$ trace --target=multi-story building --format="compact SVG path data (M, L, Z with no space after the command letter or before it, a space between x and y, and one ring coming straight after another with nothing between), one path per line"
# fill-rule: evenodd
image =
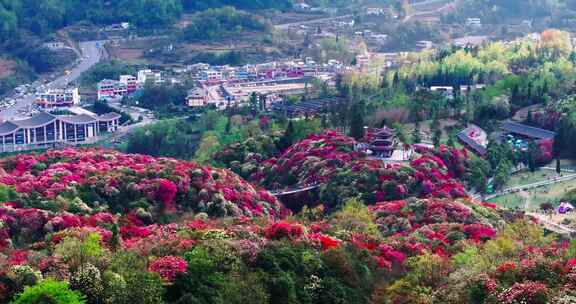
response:
M416 45L417 48L423 50L431 49L433 46L433 42L431 41L422 40L417 42Z
M101 134L116 131L119 125L120 114L116 113L109 113L98 116L83 115L67 116L57 116L42 111L41 113L31 118L21 120L7 121L0 124L0 153L55 147L64 144L74 145L87 144L95 142Z
M119 82L125 86L128 94L131 94L135 92L138 88L138 78L134 76L130 75L121 75L119 79Z
M149 69L145 69L147 70L142 70L138 71L137 78L138 84L139 86L143 86L148 82L152 83L155 85L160 85L164 83L164 80L162 76L162 73L160 72L153 71Z
M128 95L128 89L126 84L119 81L106 79L98 83L97 93L98 97L98 100L108 100L122 97Z
M195 88L197 89L190 90L188 93L186 100L189 107L196 108L205 106L207 102L207 95L204 89L202 88Z
M366 9L366 13L367 15L380 16L385 14L385 10L384 8L374 7L369 7L367 8Z
M80 101L80 97L78 88L68 88L66 89L49 89L39 93L36 97L35 103L39 106L43 108L65 107L69 107L78 104Z
M480 18L467 18L466 22L466 26L471 27L479 28L482 27L482 23Z

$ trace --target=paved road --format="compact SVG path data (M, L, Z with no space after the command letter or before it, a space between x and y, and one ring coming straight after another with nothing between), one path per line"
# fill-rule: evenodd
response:
M151 124L157 121L155 118L145 114L151 112L142 108L131 106L122 106L118 100L115 101L109 101L108 104L112 107L118 110L126 113L130 115L134 121L138 121L139 118L142 117L142 121L130 125L122 126L115 133L114 137L120 138L130 133L134 130L141 127Z
M572 235L572 234L576 233L576 230L573 229L561 224L556 223L550 220L547 215L542 214L538 213L526 213L529 215L533 216L538 219L539 223L545 228L549 230L557 233L560 234Z
M87 42L81 42L79 45L82 56L79 60L79 63L71 69L69 75L63 75L44 85L50 88L62 88L79 78L81 74L100 61L104 55L104 52L102 47L103 41L91 41ZM0 120L12 120L16 118L23 118L25 115L18 113L21 111L32 105L35 98L34 94L18 99L15 105L0 112ZM40 89L39 87L34 89Z

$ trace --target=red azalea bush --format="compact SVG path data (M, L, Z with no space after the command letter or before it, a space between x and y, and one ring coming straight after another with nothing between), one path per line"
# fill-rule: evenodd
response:
M265 234L268 239L274 239L276 240L285 238L290 239L298 239L303 235L305 230L304 227L299 224L284 222L278 222L268 226L265 230Z
M312 135L293 145L277 157L271 158L262 163L250 178L250 180L268 189L280 189L297 185L309 184L321 182L326 182L334 173L336 169L345 165L360 156L354 150L355 140L333 130L329 130L317 135Z
M312 233L314 234L309 234L308 237L311 241L311 242L315 244L324 251L332 249L337 248L341 242L340 240L331 237L323 234L321 233Z
M149 271L159 274L162 279L168 282L173 282L177 274L186 272L187 265L186 261L182 257L169 256L165 256L155 260L151 263L149 267Z
M53 200L60 204L67 199L71 201L62 207L73 212L95 213L107 210L124 213L131 209L131 205L142 206L151 211L158 209L169 211L188 211L205 212L213 216L268 216L279 219L288 213L275 198L264 191L259 191L236 175L226 170L200 166L194 163L165 158L154 158L149 156L124 154L110 150L94 149L65 149L50 151L40 154L29 154L3 159L0 163L0 182L14 187L19 195L19 202L24 206L33 205L35 199Z

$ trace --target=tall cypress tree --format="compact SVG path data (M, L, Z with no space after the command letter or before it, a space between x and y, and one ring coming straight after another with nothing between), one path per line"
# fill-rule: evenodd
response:
M294 126L292 120L290 120L285 131L278 144L278 148L281 152L282 151L288 148L294 143L295 137L295 131Z
M351 114L350 121L350 135L358 140L362 139L364 136L364 106L363 102L358 102L353 104L351 109L350 116Z

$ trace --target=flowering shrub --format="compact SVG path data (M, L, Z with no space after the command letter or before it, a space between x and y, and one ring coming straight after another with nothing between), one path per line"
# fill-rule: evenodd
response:
M279 189L292 186L299 184L308 184L320 182L326 182L335 173L336 169L345 165L359 156L354 150L355 139L345 136L335 131L329 130L317 135L312 135L293 145L277 157L269 159L262 163L250 178L250 180L268 189Z
M18 295L13 303L18 304L40 303L69 304L81 304L86 303L83 296L77 291L70 290L68 284L65 282L60 282L52 280L46 280L34 286L26 288L22 293Z
M177 273L182 273L186 271L187 265L186 261L180 257L170 256L166 256L157 259L152 262L149 267L149 271L159 274L162 279L168 282L173 282L176 277Z
M516 283L510 288L505 290L497 296L500 303L507 304L519 304L523 303L530 304L543 304L547 303L547 295L548 291L546 285L542 283L536 282L532 282L528 281L523 283Z
M172 181L165 179L159 179L158 184L158 188L155 193L156 199L162 202L164 209L168 211L175 211L175 208L173 204L177 193L177 187Z
M247 179L258 170L259 167L265 160L275 156L279 153L277 146L282 136L282 132L274 132L268 135L262 135L249 138L242 142L233 143L225 147L220 151L213 155L214 163L223 168L229 168L234 172Z
M324 251L332 249L337 248L341 242L340 240L331 237L323 234L321 233L312 233L314 234L309 234L308 237L312 242L318 246Z
M270 192L253 186L231 172L172 159L133 155L98 149L68 149L1 159L0 182L13 187L18 194L8 202L0 202L0 270L0 301L8 301L25 286L55 279L67 281L91 302L115 303L136 300L144 303L183 302L222 303L243 301L253 303L381 303L541 303L569 294L576 286L576 272L571 245L546 236L532 222L506 223L523 217L512 216L492 204L470 200L459 180L466 174L467 156L463 151L441 147L435 151L425 150L409 164L401 165L368 159L353 151L354 141L336 132L328 131L297 143L276 158L264 161L263 156L245 155L250 161L242 164L240 170L262 185L269 187L289 187L317 181L322 182L320 201L326 203L285 220L287 212ZM333 213L343 202L348 202L342 210Z
M200 166L194 163L165 158L157 158L141 155L129 155L103 149L66 149L50 151L38 155L32 154L22 155L0 161L0 167L4 169L0 174L0 182L4 184L14 186L20 197L20 201L23 206L30 206L37 197L54 202L51 205L59 205L58 210L67 210L73 213L97 213L107 210L124 213L132 209L131 205L143 207L151 211L156 206L167 211L184 211L189 210L208 213L213 216L267 216L278 218L284 217L287 213L274 197L263 191L259 191L236 175L224 170ZM36 228L43 224L41 213L22 217L31 221L28 225ZM72 218L63 218L55 224L61 229L73 226L79 226L77 222L69 222Z
M266 228L265 233L266 237L272 240L276 240L284 238L293 239L297 239L301 237L304 233L304 227L298 224L291 223L285 222L278 222L273 224Z
M348 162L334 173L321 193L321 200L327 203L329 207L338 207L346 200L360 194L363 201L369 204L373 204L384 201L390 201L404 199L409 197L434 198L459 198L468 197L465 188L454 176L463 175L465 154L460 152L446 152L451 170L447 167L445 161L431 152L426 153L408 165L388 164L381 161L358 158Z

